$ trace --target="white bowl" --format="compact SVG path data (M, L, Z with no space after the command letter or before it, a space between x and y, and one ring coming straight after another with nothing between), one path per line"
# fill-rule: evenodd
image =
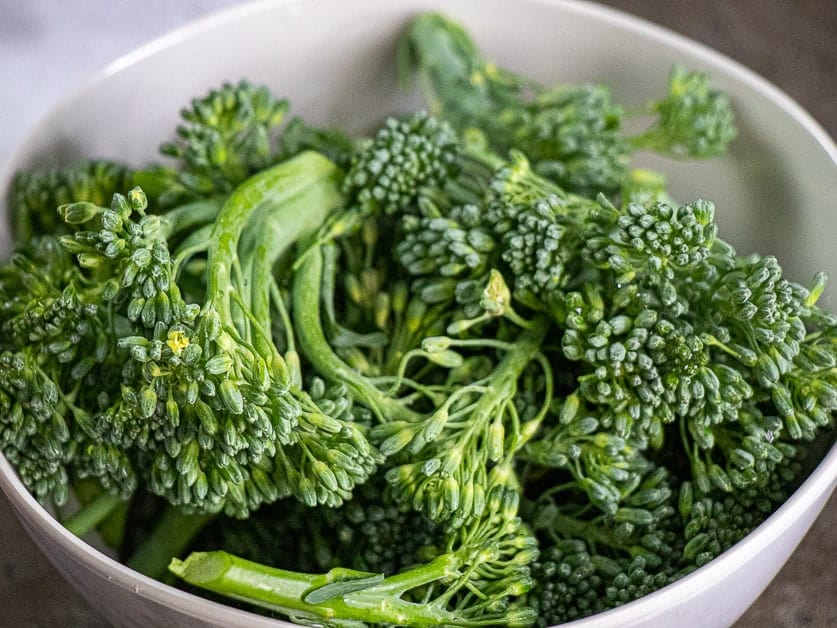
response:
M275 0L237 7L175 31L112 63L54 109L0 169L0 194L3 198L13 172L22 168L52 165L84 157L107 157L138 163L157 158L156 145L174 129L179 109L193 97L226 80L244 78L269 85L276 94L289 97L294 111L313 121L362 132L387 114L412 109L421 103L397 90L393 69L394 41L409 16L433 8L465 23L491 59L544 81L601 82L611 85L617 102L639 105L663 90L672 63L710 71L719 87L729 93L737 111L740 134L728 157L703 163L675 163L647 157L645 163L667 172L675 198L708 198L716 203L722 233L742 251L772 252L778 256L789 276L804 282L821 268L837 280L837 260L832 249L837 237L833 200L837 187L837 150L828 135L785 94L738 64L698 44L643 21L597 5L557 0L356 0ZM578 628L616 626L729 625L755 600L799 543L837 483L837 445L789 501L743 541L706 566L674 584L631 604L570 624ZM0 485L32 538L69 582L105 617L116 626L288 626L293 625L211 602L139 575L72 536L33 499L0 454ZM0 254L9 250L9 232L0 228ZM837 290L832 288L824 299L833 308L837 302Z

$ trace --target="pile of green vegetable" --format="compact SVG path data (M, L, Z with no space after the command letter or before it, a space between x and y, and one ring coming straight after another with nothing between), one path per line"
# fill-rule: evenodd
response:
M633 152L647 149L682 160L718 156L736 135L731 106L702 73L673 69L667 93L644 110L648 130L633 136L623 130L627 115L603 85L544 86L489 63L462 29L436 14L416 17L404 35L399 58L405 78L416 74L430 111L389 119L368 139L286 118L288 103L247 82L223 85L184 109L175 139L161 148L174 162L138 168L105 160L17 175L10 197L16 251L0 268L0 447L29 489L79 535L96 529L132 567L161 578L168 569L189 585L315 625L514 626L557 624L630 602L706 564L748 533L785 499L805 474L806 445L819 437L830 444L837 399L837 316L816 306L826 280L820 273L805 287L785 278L775 257L741 256L719 237L711 201L675 202L658 173L630 168Z

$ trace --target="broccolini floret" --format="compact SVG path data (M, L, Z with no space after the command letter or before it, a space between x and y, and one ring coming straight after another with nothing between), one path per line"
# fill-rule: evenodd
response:
M704 72L688 71L681 66L675 66L670 73L667 95L650 106L651 110L658 115L657 121L648 131L632 139L634 145L677 157L698 158L716 157L722 155L737 133L732 109L728 97L711 86L709 75Z
M92 160L72 167L18 173L12 183L9 200L12 227L16 240L23 242L39 234L64 232L65 228L56 211L57 206L80 201L87 201L99 204L107 204L113 194L129 188L132 174L127 166L107 160Z
M391 214L402 209L416 198L418 190L424 185L432 186L438 184L448 177L455 166L456 139L451 128L445 123L433 117L420 113L402 121L391 117L373 139L364 143L353 157L343 185L345 192L354 199L364 214L380 212Z
M623 108L613 103L609 90L603 85L564 86L546 87L495 65L484 58L478 48L461 26L438 14L423 14L413 20L404 39L400 56L402 77L407 80L414 71L432 112L446 118L459 130L474 126L485 131L492 146L498 151L521 150L531 159L537 171L570 191L588 196L617 193L627 176L631 153L637 149L651 149L668 155L693 159L719 156L736 134L731 106L726 96L711 87L707 74L675 67L672 71L666 96L648 107L658 118L648 131L635 136L628 135L622 127L627 116Z
M196 191L206 193L214 190L225 191L272 163L276 130L283 120L288 108L287 100L278 99L264 86L259 86L243 80L237 84L226 83L218 89L211 90L206 96L193 100L190 107L181 111L182 123L177 128L177 140L161 145L161 153L179 159L183 182Z
M173 504L206 513L223 509L242 516L262 503L291 493L309 503L338 503L375 465L375 455L362 436L350 425L323 414L295 382L296 374L274 347L269 354L256 352L273 346L269 339L253 337L266 331L251 321L270 315L270 283L260 286L266 296L250 308L241 301L231 274L241 263L235 245L254 205L244 205L237 199L272 188L267 178L290 181L293 198L319 203L324 214L340 200L339 191L330 183L336 170L324 157L303 155L266 173L232 195L220 210L212 201L184 206L161 217L146 213L147 199L138 187L126 197L116 194L110 209L86 201L61 206L59 214L74 231L60 241L79 263L54 279L65 283L44 288L52 299L8 319L14 343L29 352L44 344L40 364L20 358L21 370L32 373L31 390L50 402L40 412L39 424L61 419L56 403L73 410L79 434L57 424L48 440L65 444L51 447L64 463L72 460L69 443L80 437L79 454L89 451L81 445L90 440L130 452L129 461L142 460L142 473L152 491L164 496ZM217 221L205 248L209 264L204 305L184 303L176 281L177 269L166 240L178 229L178 218L190 226L199 212ZM69 386L106 359L109 367L121 370L122 381L92 408L76 411L68 400L76 395ZM290 234L260 231L277 246L264 245L276 257L294 240ZM75 348L84 345L79 329L96 338L97 347L75 360ZM262 206L283 208L287 192L283 188ZM326 461L343 460L336 477ZM41 338L36 329L45 328L57 339ZM71 362L70 379L56 370ZM272 264L269 256L254 266L256 271ZM90 475L94 465L86 461L82 475ZM62 468L57 470L59 483L68 479ZM76 316L66 316L68 308L80 309ZM49 385L46 372L61 383ZM67 486L54 488L62 498ZM98 312L106 312L107 320L96 319ZM29 484L44 482L36 474ZM122 472L133 478L130 466ZM65 320L76 327L60 327Z

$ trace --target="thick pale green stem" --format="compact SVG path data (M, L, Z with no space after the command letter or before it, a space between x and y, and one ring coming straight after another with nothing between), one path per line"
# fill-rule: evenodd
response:
M277 569L248 561L224 552L193 553L185 561L173 560L168 569L190 584L296 618L322 621L335 626L362 626L370 623L379 624L420 626L468 626L475 622L457 616L436 603L413 603L400 598L404 593L436 581L457 577L460 566L455 554L447 554L428 563L390 577L340 568L318 575L304 574Z
M260 214L270 214L277 209L282 209L281 220L271 221L269 237L285 248L311 229L316 230L322 223L320 204L324 196L330 199L329 212L334 208L335 190L339 190L340 170L333 162L316 152L306 151L288 160L252 176L233 191L218 214L211 233L207 251L208 256L207 301L213 304L223 320L232 320L229 291L233 289L232 270L239 260L239 243L243 233L252 219Z
M316 166L320 171L320 178L309 182L309 186L298 189L297 193L285 197L281 203L263 204L251 220L241 237L239 252L244 279L250 284L243 293L254 317L269 331L271 314L271 285L274 265L295 243L306 240L316 233L331 213L344 204L345 199L340 190L340 172L332 163L330 168L318 162ZM254 346L264 355L269 355L270 339L254 335Z

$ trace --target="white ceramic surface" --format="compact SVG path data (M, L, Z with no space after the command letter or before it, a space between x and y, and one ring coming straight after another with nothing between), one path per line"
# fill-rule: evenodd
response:
M637 105L663 90L669 67L676 62L711 71L717 84L731 95L738 115L740 135L728 157L696 165L644 159L668 173L674 195L685 200L702 196L716 202L722 233L742 250L775 252L790 276L803 282L821 268L837 279L837 263L831 249L837 237L833 200L837 187L837 150L827 134L787 96L741 66L697 44L642 21L600 6L560 0L300 0L273 0L242 6L200 21L153 42L108 66L54 109L0 169L0 197L4 197L12 171L25 167L50 165L82 157L110 157L139 163L156 158L156 145L176 123L177 111L190 99L225 80L251 79L291 99L293 110L311 121L364 131L388 113L406 110L420 104L397 91L393 69L394 41L409 15L434 8L464 22L492 59L545 81L599 81L612 85L616 101ZM576 627L701 625L709 627L730 625L758 596L802 538L837 483L837 446L793 497L752 534L720 558L673 585L619 609L571 624ZM53 521L20 484L6 460L0 455L0 484L30 535L61 572L91 604L117 626L286 626L291 625L213 603L144 578L86 545ZM8 250L9 232L0 227L0 253ZM837 302L837 288L825 295L832 308Z

